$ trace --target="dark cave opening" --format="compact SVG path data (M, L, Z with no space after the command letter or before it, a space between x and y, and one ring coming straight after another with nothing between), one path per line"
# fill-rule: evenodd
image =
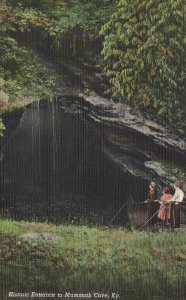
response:
M74 219L79 220L83 218L94 220L109 220L125 202L131 194L136 201L144 200L146 185L146 181L142 178L133 176L119 168L102 150L103 139L97 128L75 109L72 111L67 107L62 106L60 102L41 101L35 102L27 107L17 128L8 139L4 147L4 158L1 164L2 199L1 206L3 211L8 210L11 216L20 219L33 219L54 221L55 220L70 220ZM120 219L126 220L124 211Z

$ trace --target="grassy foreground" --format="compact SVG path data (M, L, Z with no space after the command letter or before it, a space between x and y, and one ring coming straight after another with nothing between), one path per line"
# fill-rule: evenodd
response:
M127 231L121 228L115 229L91 228L84 226L63 225L59 226L45 223L19 222L4 219L0 219L0 282L1 300L12 298L7 296L9 292L25 292L30 293L34 292L47 293L56 293L55 299L58 299L57 293L61 293L65 299L70 297L65 297L65 292L76 293L91 293L92 300L95 293L104 293L108 296L100 299L112 299L112 293L119 293L121 299L129 300L136 299L186 299L186 230L176 230L169 232L156 233L150 232ZM16 297L16 299L29 299L25 297ZM31 297L31 299L38 299L38 297ZM78 299L87 299L84 297L79 297ZM77 298L72 295L71 299Z

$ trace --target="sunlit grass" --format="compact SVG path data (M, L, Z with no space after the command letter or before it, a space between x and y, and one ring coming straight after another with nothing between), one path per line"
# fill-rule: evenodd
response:
M186 274L186 230L176 230L169 232L156 233L148 232L128 231L122 228L108 229L94 227L90 228L86 226L63 225L57 226L47 223L23 222L18 222L4 219L0 221L0 272L1 280L0 284L4 291L25 289L28 290L44 290L60 292L65 290L90 292L99 290L106 291L114 290L123 295L120 299L152 299L156 296L159 299L178 299L185 296L186 290L185 286Z

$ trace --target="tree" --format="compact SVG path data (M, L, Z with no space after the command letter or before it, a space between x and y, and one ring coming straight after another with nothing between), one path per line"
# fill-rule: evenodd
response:
M167 119L175 125L183 122L184 111L183 108L185 106L184 99L185 90L184 89L185 78L184 65L185 58L184 51L185 44L184 33L185 20L184 13L184 0L136 0L132 1L128 0L120 0L116 10L109 21L103 27L101 32L104 36L104 44L103 53L105 65L105 72L110 79L111 87L110 91L114 97L118 97L132 104L142 107L146 107Z

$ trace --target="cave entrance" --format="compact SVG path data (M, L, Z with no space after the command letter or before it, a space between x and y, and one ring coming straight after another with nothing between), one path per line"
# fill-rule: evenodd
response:
M36 217L39 220L79 220L83 218L96 222L101 219L107 222L128 198L132 192L133 197L139 201L144 197L144 180L123 172L117 165L106 156L102 150L102 146L104 142L98 128L88 121L83 114L76 110L78 109L61 101L54 102L41 101L33 103L26 108L19 125L7 141L4 150L4 158L1 164L2 200L2 210L8 210L11 215L15 218L21 218L32 219ZM125 211L120 217L121 222L126 221Z

